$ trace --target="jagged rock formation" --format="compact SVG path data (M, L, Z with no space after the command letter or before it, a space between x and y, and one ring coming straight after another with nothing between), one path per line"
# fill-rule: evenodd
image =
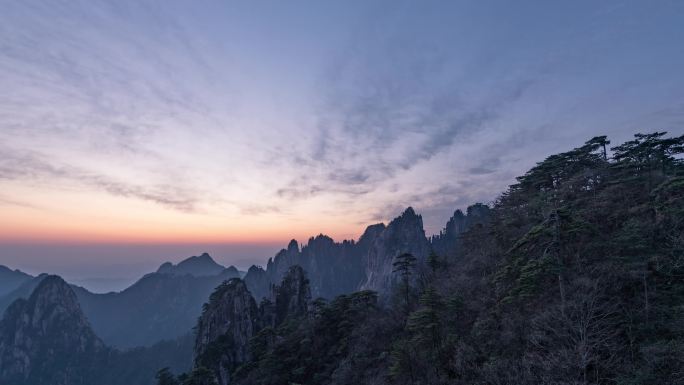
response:
M196 326L195 367L208 369L220 385L230 384L232 373L241 364L250 360L249 341L262 329L268 327L276 327L289 317L302 317L308 315L311 298L309 283L304 270L299 266L292 266L286 271L281 285L272 287L271 298L263 300L259 308L243 280L236 278L221 284L210 297Z
M0 265L0 297L5 295L16 289L24 283L32 279L32 276L23 272L19 270L12 270L5 266Z
M245 277L245 281L249 289L257 299L266 298L270 292L269 286L281 281L290 266L299 265L307 272L313 297L333 298L338 295L349 293L359 290L375 290L382 296L388 293L396 279L393 269L394 258L403 253L412 253L418 260L417 269L421 269L427 255L434 250L438 255L454 257L458 252L460 235L476 224L484 223L489 218L489 207L483 204L478 204L468 207L466 216L462 211L457 210L442 232L428 240L425 235L421 216L410 207L386 226L382 223L369 226L358 241L346 240L336 244L331 238L321 234L312 238L300 249L298 242L293 240L273 258L269 259L265 270L259 267L252 266Z
M275 283L280 281L291 266L298 265L305 269L311 281L311 289L314 296L319 297L331 298L337 295L355 290L363 279L364 275L362 260L368 249L366 244L359 244L353 241L346 240L339 243L334 242L330 237L321 234L309 239L308 243L299 250L296 240L291 241L287 249L282 251L267 263L267 272L270 282Z
M93 332L80 308L76 297L69 285L57 276L48 276L42 280L29 299L19 299L10 306L0 324L0 384L43 384L60 385L93 384L93 370L99 355L105 352L105 346Z
M199 256L193 256L182 261L175 265L170 262L163 263L156 272L160 274L181 275L185 275L187 274L198 277L209 276L214 276L222 273L226 268L220 264L216 263L208 253L204 253ZM237 278L239 275L238 271L233 265L228 268Z
M274 257L269 259L265 270L259 267L252 266L247 273L245 280L252 293L259 299L268 297L270 293L270 286L281 281L290 268L295 265L299 265L305 270L310 281L311 292L313 297L333 298L338 295L355 291L365 281L365 259L373 242L385 228L384 224L370 225L357 242L353 240L347 240L337 243L331 238L322 234L310 238L301 250L296 240L290 241L287 248L283 249Z
M444 229L437 235L432 236L430 240L433 251L439 255L444 256L453 256L457 254L460 243L460 235L464 233L475 225L483 225L489 220L490 214L490 207L481 203L477 203L468 207L465 215L460 209L455 211L453 215L448 221Z
M430 250L430 246L423 229L422 217L416 214L410 206L397 218L390 222L386 229L375 239L368 253L366 265L366 281L360 286L364 290L373 290L383 294L388 292L398 277L393 272L393 264L397 256L404 253L410 253L416 257L419 264L423 263Z

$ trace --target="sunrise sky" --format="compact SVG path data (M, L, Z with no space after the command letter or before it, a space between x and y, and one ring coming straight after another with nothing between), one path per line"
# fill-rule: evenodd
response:
M47 271L82 280L98 277L132 280L162 263L210 250L219 262L245 267L263 262L293 237L303 242L310 236L323 232L337 239L357 238L367 224L389 220L410 205L423 215L428 234L438 232L453 211L476 201L490 202L519 175L545 156L577 146L595 135L608 135L615 144L640 131L664 130L680 135L684 129L684 3L679 1L452 1L446 2L402 1L2 1L0 15L0 229L0 263L34 273Z

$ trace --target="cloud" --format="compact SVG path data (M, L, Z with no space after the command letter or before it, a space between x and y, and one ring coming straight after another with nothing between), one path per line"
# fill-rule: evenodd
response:
M176 210L187 212L194 212L199 199L194 193L172 185L152 185L146 186L123 182L107 176L94 173L82 168L64 164L58 164L46 161L44 157L35 153L14 151L7 148L0 148L0 179L15 180L27 180L43 184L51 185L56 181L65 182L72 186L76 185L84 188L103 191L115 196L137 199L152 202Z
M279 198L295 201L328 194L348 199L346 206L353 205L351 199L359 195L371 196L387 191L385 199L403 199L408 192L391 193L387 186L396 186L419 164L430 163L438 173L451 166L446 162L458 146L492 126L535 85L534 75L526 74L506 75L496 88L473 90L472 81L463 81L459 72L451 69L458 66L458 58L420 40L411 40L402 29L381 30L382 39L377 39L372 29L368 29L356 40L350 42L350 49L332 62L319 90L321 103L317 107L317 122L315 128L307 133L309 146L280 153L278 161L290 164L293 175L274 191ZM482 175L496 173L495 164L470 166L469 174ZM453 180L442 180L439 185L446 188L453 184ZM387 44L394 39L406 44ZM468 163L477 163L478 159L467 159Z

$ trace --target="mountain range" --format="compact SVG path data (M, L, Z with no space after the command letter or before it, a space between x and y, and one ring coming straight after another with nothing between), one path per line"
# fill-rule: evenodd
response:
M193 338L193 328L199 333L212 328L201 322L210 315L206 311L216 304L216 290L243 290L247 314L254 314L251 328L243 333L240 346L266 326L277 327L290 315L306 312L313 298L330 299L362 289L372 289L386 294L393 284L392 261L401 252L411 252L424 262L433 244L446 252L456 252L458 234L487 216L487 206L479 205L466 216L458 210L449 223L473 218L470 223L454 229L447 227L438 238L426 238L421 217L410 207L388 224L371 224L358 239L338 242L322 234L311 238L301 248L295 239L268 261L265 269L254 265L245 273L232 266L225 268L206 253L190 257L176 264L167 262L122 291L102 294L93 293L78 285L68 284L56 276L45 274L33 276L1 266L2 294L0 298L0 312L5 312L0 332L4 342L0 346L0 378L6 379L8 384L28 384L50 380L57 384L89 384L96 378L103 384L152 384L156 370L164 366L181 373L193 364L193 355L212 363L199 339ZM248 358L246 351L235 352L235 362L220 370L226 373ZM70 352L70 360L64 361L59 351ZM50 328L41 331L38 325L47 322ZM205 343L210 345L215 336L206 336ZM34 346L32 337L39 339L42 344ZM61 339L53 334L66 333Z
M272 286L278 284L291 266L298 265L306 271L309 278L312 296L331 299L338 295L362 289L371 289L383 293L391 287L392 259L401 252L411 252L422 261L426 258L433 244L445 253L455 253L458 242L458 234L486 218L488 208L484 205L475 205L468 209L467 216L458 209L438 238L426 238L421 217L410 207L387 225L381 224L370 225L358 239L338 242L322 234L312 238L302 247L294 240L267 262L266 269L253 265L244 276L245 283L257 300L268 297ZM207 253L185 259L177 264L166 262L154 272L145 275L131 286L119 292L98 294L76 285L71 285L82 310L98 336L109 346L126 349L142 346L151 346L160 341L177 339L190 332L200 314L202 305L214 289L223 282L243 275L234 266L226 267L219 264ZM47 275L42 274L35 277L1 266L0 273L9 278L2 280L4 295L0 296L0 314L15 300L28 297ZM457 222L459 227L451 226Z

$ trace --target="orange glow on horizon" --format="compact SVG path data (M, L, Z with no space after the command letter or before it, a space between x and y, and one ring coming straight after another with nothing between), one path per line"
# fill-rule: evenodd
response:
M299 218L274 215L251 216L228 214L185 213L158 207L149 203L113 198L104 203L91 197L79 206L65 201L60 207L79 207L79 210L45 210L14 205L0 206L2 213L0 217L0 243L71 243L88 244L92 243L179 244L204 243L209 244L273 244L295 239L305 243L309 237L323 233L338 241L345 239L357 239L366 227L362 225L345 223L334 218L319 218L309 221Z

